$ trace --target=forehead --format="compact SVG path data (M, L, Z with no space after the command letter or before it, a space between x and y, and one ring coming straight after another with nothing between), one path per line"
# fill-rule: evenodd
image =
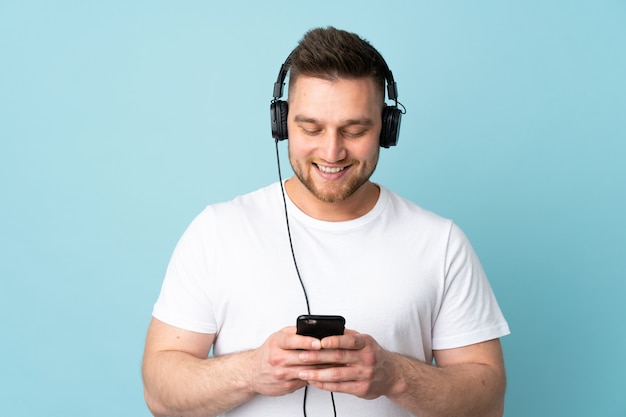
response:
M384 99L386 94L385 89L386 81L385 76L373 74L375 73L369 74L357 75L341 73L335 70L326 71L322 70L315 72L311 72L303 71L298 68L292 68L294 67L288 69L288 92L290 95L295 83L302 77L309 78L318 78L332 81L339 79L364 79L371 78L373 81L375 86L380 92L382 101Z
M289 104L289 113L303 111L310 111L321 112L325 111L344 112L348 111L379 112L382 108L384 101L382 95L377 87L374 79L370 77L325 79L301 75L291 84L288 98Z

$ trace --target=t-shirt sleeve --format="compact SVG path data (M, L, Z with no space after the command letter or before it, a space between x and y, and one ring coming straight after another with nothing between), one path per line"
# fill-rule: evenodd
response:
M466 236L458 226L451 224L444 266L444 289L442 301L434 323L433 332L433 349L438 350L455 348L477 343L501 337L509 334L509 329L479 260Z
M209 239L211 217L208 208L193 220L178 242L169 263L159 296L153 308L153 317L170 325L195 332L211 334L217 331L216 325L212 312L209 287L210 267L208 263L208 255L211 250Z

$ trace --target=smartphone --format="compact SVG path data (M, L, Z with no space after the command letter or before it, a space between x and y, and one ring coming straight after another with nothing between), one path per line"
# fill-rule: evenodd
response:
M297 318L297 334L302 335L315 337L321 339L328 336L337 335L343 335L345 327L345 318L337 315L302 315Z

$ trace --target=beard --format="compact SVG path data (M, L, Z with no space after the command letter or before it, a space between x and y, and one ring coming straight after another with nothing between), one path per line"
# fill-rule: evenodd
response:
M344 201L351 196L365 184L369 181L376 168L378 160L378 156L364 162L356 161L351 161L349 171L346 177L337 182L326 181L319 178L315 182L313 171L318 168L313 167L314 163L308 160L303 164L290 156L290 162L295 175L298 179L307 189L307 190L319 200L328 203L336 203Z

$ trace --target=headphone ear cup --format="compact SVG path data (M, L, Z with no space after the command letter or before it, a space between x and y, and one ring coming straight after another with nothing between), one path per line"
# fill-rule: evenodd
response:
M382 125L380 137L380 146L384 148L388 148L391 146L396 146L399 138L399 131L402 113L396 106L385 106L383 110L382 119Z
M280 100L275 100L277 101L272 102L270 106L271 125L272 131L272 137L277 140L284 140L288 138L287 120L288 108L288 102Z

